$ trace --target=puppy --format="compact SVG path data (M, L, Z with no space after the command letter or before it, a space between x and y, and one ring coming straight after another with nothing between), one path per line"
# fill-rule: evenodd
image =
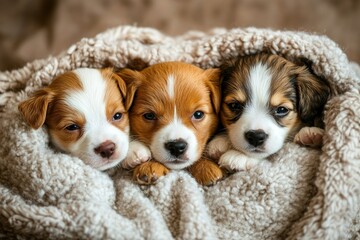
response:
M220 91L220 69L203 70L193 65L179 62L168 62L153 65L139 72L128 69L122 70L119 74L127 83L129 95L134 97L132 106L129 113L130 117L131 132L136 141L132 142L128 156L123 166L128 168L140 164L134 171L134 179L141 184L152 184L160 177L166 174L171 169L177 170L182 169L188 169L198 182L205 185L213 184L222 177L222 171L215 163L203 157L203 151L208 140L214 133L218 124L218 115L221 100ZM154 161L144 162L153 157Z
M260 54L241 58L228 62L222 66L223 89L222 106L220 116L227 133L218 136L208 145L208 152L211 158L219 158L219 165L229 170L244 170L250 168L262 159L266 158L280 150L286 141L291 141L303 126L314 126L314 120L320 116L330 93L330 89L327 83L314 75L304 66L299 66L277 55ZM315 145L321 142L322 131L314 128L306 128L296 138L296 142L312 144L311 137L315 141Z
M66 153L69 153L79 158L89 165L100 170L105 170L113 167L119 164L126 156L129 145L129 121L127 111L131 103L126 96L126 83L110 69L97 70L99 69L80 68L63 74L54 79L50 85L37 91L33 96L19 104L18 108L26 122L33 128L37 129L46 124L52 144L58 149Z

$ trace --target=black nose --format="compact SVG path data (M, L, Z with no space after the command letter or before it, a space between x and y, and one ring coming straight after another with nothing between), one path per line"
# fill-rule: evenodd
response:
M267 135L263 130L251 130L247 132L246 131L245 136L246 140L253 146L256 147L261 145L265 142L268 137L268 133Z
M176 140L174 141L170 141L166 143L165 142L165 147L173 156L177 157L184 153L187 149L187 145L189 144L183 140Z
M95 153L99 155L103 158L108 158L108 159L112 156L115 151L116 145L111 141L106 141L104 142L98 146L99 147L94 148Z

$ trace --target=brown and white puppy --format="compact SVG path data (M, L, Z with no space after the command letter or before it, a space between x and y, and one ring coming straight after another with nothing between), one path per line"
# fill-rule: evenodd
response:
M97 69L81 68L63 74L54 79L50 85L37 91L32 97L20 103L19 109L25 120L32 128L37 129L46 124L52 144L60 150L78 157L86 163L100 170L106 170L119 164L127 155L129 143L129 123L127 111L131 103L126 96L126 83L110 69Z
M320 116L330 93L330 89L327 83L314 75L304 66L298 66L282 57L275 55L260 54L238 58L223 65L222 70L223 83L222 87L223 93L221 115L222 124L227 129L227 134L217 136L209 145L208 150L210 157L220 158L219 165L230 170L242 170L250 168L260 160L266 158L280 150L286 141L292 141L301 128L305 126L313 126L315 118ZM302 131L297 141L309 142L306 135L311 136L311 132Z
M218 114L220 107L220 69L214 69L204 70L193 65L180 62L168 62L152 65L139 72L128 69L122 70L119 74L127 83L129 94L134 95L133 104L130 110L130 118L131 132L136 141L131 143L128 158L123 162L123 167L133 167L139 164L134 171L134 179L142 184L149 184L155 182L159 177L164 175L171 169L177 170L182 169L188 169L199 183L207 185L214 183L222 177L222 171L215 163L203 157L203 151L209 139L214 133L218 124ZM151 158L155 160L147 162Z

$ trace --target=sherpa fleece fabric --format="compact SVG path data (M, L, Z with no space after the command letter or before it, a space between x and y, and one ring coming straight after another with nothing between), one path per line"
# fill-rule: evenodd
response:
M169 37L154 29L122 26L102 33L93 38L83 39L59 55L32 62L17 70L0 73L0 135L0 236L9 238L74 239L343 239L359 237L360 183L360 96L359 65L350 62L337 44L325 37L307 33L253 28L225 30L215 29L209 32L189 32L177 37ZM109 65L118 68L130 66L139 61L151 64L167 61L184 61L204 68L217 67L227 59L261 52L277 54L295 62L304 61L310 64L314 73L330 82L333 93L325 108L325 129L324 144L321 150L308 149L289 142L271 161L264 161L249 171L236 173L210 187L201 187L186 171L173 171L152 186L140 186L133 182L130 173L120 169L112 176L85 165L77 158L57 152L48 146L49 141L46 129L31 130L18 114L17 105L37 89L50 83L53 78L67 71L82 67L100 68Z

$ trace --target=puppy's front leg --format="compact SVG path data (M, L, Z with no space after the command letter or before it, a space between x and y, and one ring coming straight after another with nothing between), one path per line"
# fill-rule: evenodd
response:
M188 170L196 180L199 184L206 185L211 185L215 184L218 180L222 179L224 175L223 172L218 165L210 160L205 158L201 158L188 168Z
M323 143L323 140L324 130L320 128L316 127L304 127L295 135L294 140L294 142L298 144L315 148L321 148Z
M248 170L259 163L261 160L259 159L251 158L240 152L236 150L229 150L221 156L219 162L219 166L226 169L230 171L237 171Z
M207 148L206 153L208 157L217 161L223 154L232 148L232 146L229 138L227 134L220 134L216 136L207 144Z
M129 147L129 148L126 159L123 160L121 164L123 168L127 169L131 169L138 165L142 163L150 160L152 156L151 157L151 152L149 148L142 143L142 142L134 140L130 142Z
M166 175L169 171L169 169L162 164L158 162L154 161L149 161L143 163L139 165L134 169L133 176L134 179L137 183L142 184L148 185L153 184L161 177Z

